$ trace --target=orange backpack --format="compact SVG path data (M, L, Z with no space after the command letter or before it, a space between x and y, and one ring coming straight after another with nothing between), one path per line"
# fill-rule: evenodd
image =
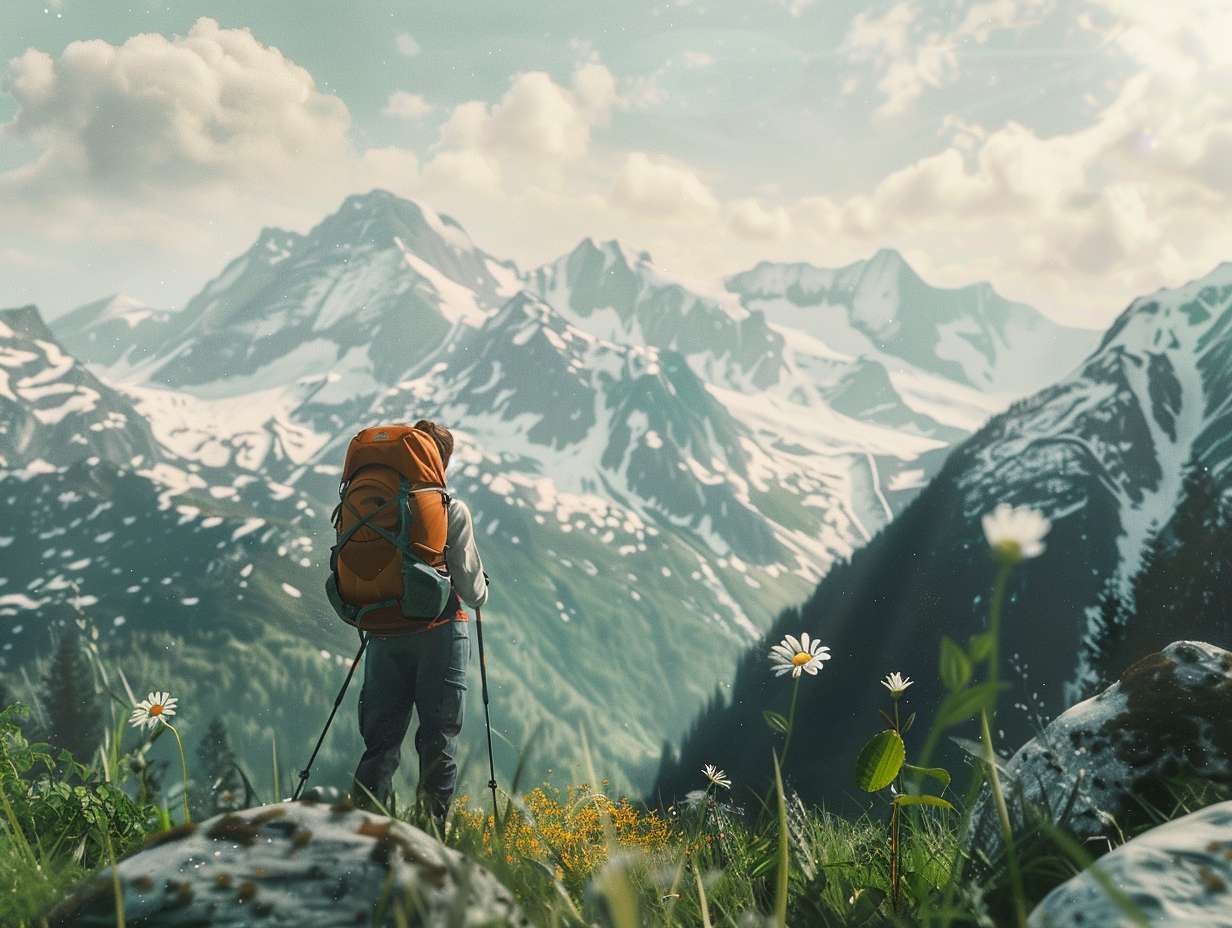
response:
M331 551L327 596L341 619L363 631L383 634L411 631L409 620L434 620L443 614L452 591L446 564L448 495L445 489L445 474L439 450L432 436L405 424L365 428L348 445L339 491L340 501L331 518L338 538Z

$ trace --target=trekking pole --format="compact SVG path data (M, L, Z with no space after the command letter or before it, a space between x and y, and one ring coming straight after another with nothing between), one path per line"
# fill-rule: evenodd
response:
M360 633L361 644L358 650L321 734L305 768L299 772L299 782L294 792L292 800L298 799L310 775L310 771L335 716L343 701L346 692L369 640L368 634Z
M480 662L482 697L484 707L490 777L488 785L492 793L492 797L494 814L493 818L494 824L499 824L499 814L497 806L497 785L494 766L492 740L492 733L489 709L489 692L486 671L486 662L483 642L481 609L476 608L476 628Z

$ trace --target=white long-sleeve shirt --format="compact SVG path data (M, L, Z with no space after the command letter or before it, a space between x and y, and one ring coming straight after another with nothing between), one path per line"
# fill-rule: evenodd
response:
M448 520L446 561L453 587L463 602L473 608L482 607L488 598L488 588L474 535L472 518L468 507L458 499L450 498L447 515Z

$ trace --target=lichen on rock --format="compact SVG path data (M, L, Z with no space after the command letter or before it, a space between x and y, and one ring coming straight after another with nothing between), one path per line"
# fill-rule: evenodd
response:
M489 871L407 823L344 806L298 801L225 814L161 836L116 866L128 923L152 928L198 926L230 928L260 924L321 928L400 923L412 925L529 925L510 892ZM112 926L116 913L111 871L106 871L48 914L48 925L81 928Z

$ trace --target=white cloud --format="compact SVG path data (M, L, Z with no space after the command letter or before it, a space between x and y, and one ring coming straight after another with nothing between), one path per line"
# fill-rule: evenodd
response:
M421 47L414 37L409 32L403 32L396 35L395 40L395 47L400 54L406 57L416 57L421 51Z
M715 59L712 55L703 51L687 50L683 54L683 60L686 68L693 70L707 68L714 64Z
M887 99L874 113L880 117L892 116L902 112L929 87L937 87L955 78L958 72L956 56L940 34L932 33L922 37L918 36L919 7L909 0L895 5L880 14L864 12L856 16L844 40L843 49L849 61L858 65L866 65L881 76L876 85ZM847 84L851 91L859 84Z
M1000 30L1028 28L1039 23L1045 14L1050 12L1055 0L982 0L971 5L959 25L952 33L952 39L957 42L968 38L979 44L986 43L993 33Z
M184 36L137 35L116 46L99 39L69 43L57 57L32 49L8 62L4 83L17 108L11 120L0 127L0 139L32 153L26 161L0 173L0 248L40 249L62 261L84 258L81 287L111 288L120 267L154 266L161 281L188 267L209 268L232 256L264 224L304 228L350 193L379 185L409 195L418 183L419 165L414 152L393 148L361 150L353 143L350 112L340 99L319 90L309 72L244 29L226 29L203 17Z
M497 103L489 105L479 101L470 101L457 106L442 129L441 140L446 147L500 154L562 160L578 159L588 152L592 127L606 120L612 99L602 66L587 64L577 71L573 90L556 83L546 72L527 72L515 76L508 90Z
M449 187L486 194L500 193L502 175L500 163L482 152L472 149L447 149L437 154L424 169L424 179L429 188Z
M19 109L3 132L38 146L38 160L0 176L0 188L15 196L70 197L83 185L121 195L168 186L258 182L284 177L286 172L317 168L349 158L350 115L342 101L318 91L310 74L273 48L260 45L247 30L221 29L214 20L200 19L186 36L170 39L154 34L135 35L118 48L98 39L68 44L58 60L33 48L9 63L7 86Z
M785 238L790 234L792 225L788 211L782 207L768 208L755 198L744 198L730 203L727 208L727 217L730 228L737 234L746 239L766 241L780 240Z
M1232 64L1218 43L1213 43L1200 81L1177 80L1178 49L1194 47L1195 35L1152 31L1151 44L1163 42L1159 57L1141 52L1155 70L1133 75L1088 128L1044 137L1013 121L993 131L952 119L953 141L944 150L890 174L868 193L846 199L811 198L793 209L796 226L823 240L835 237L874 245L892 243L910 253L923 254L952 282L970 278L977 267L1014 296L1067 309L1108 310L1139 294L1201 274L1232 255L1232 229L1225 219L1232 207L1232 100Z
M616 177L612 192L612 201L617 205L647 217L682 220L695 219L711 216L718 208L718 200L705 183L688 167L650 156L642 152L632 152L627 155Z
M385 115L406 120L417 120L432 112L433 108L422 95L405 91L395 91L390 95L385 106L382 111Z
M815 0L772 0L776 5L784 9L793 17L798 17L814 4Z
M431 176L471 189L491 191L508 179L517 178L521 183L549 181L559 186L563 169L583 163L591 151L593 130L608 125L613 109L627 105L620 95L615 78L591 51L575 68L566 87L541 70L514 75L505 93L494 104L475 99L456 106L442 126L434 157L426 169Z
M1056 0L978 0L970 5L957 26L949 27L949 20L926 11L917 0L903 0L879 13L866 11L855 17L842 44L842 51L847 61L866 74L876 75L876 85L886 99L873 113L880 118L892 117L902 113L925 92L955 83L961 73L959 53L964 47L985 44L997 31L1025 29L1039 24L1055 5ZM862 82L849 76L842 82L843 93L853 93Z

